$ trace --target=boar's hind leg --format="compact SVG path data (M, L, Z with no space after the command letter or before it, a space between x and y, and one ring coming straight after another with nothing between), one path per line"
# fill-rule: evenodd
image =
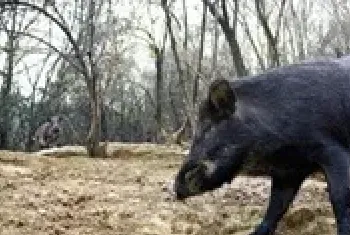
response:
M350 220L349 216L350 208L350 192L349 188L350 184L349 174L350 160L350 155L347 149L344 149L343 147L332 144L332 145L325 148L319 159L320 159L319 163L324 172L325 173L328 185L331 203L336 217L338 231L338 235L350 235Z
M272 183L271 194L269 204L264 218L260 225L257 228L251 235L270 235L274 234L277 224L287 210L290 204L293 200L301 185L304 180L308 174L301 173L297 170L294 175L290 177L272 176Z

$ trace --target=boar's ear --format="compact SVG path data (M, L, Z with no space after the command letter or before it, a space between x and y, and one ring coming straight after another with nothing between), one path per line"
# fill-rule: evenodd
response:
M236 97L235 93L229 82L227 80L221 79L223 80L217 80L212 83L209 88L208 103L208 104L213 112L216 112L216 116L220 118L225 118L225 117L230 115L235 111L235 107Z

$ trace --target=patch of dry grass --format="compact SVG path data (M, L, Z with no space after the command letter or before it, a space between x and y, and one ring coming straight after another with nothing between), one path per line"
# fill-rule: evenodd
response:
M175 147L141 144L124 144L116 143L109 146L118 152L108 158L88 158L83 155L70 153L60 158L2 151L0 155L0 235L45 235L50 234L81 235L153 235L176 234L210 235L217 234L223 235L234 234L240 235L247 234L258 224L262 217L268 201L270 182L265 178L239 176L229 185L217 191L189 199L184 203L167 200L167 196L161 187L172 178L180 166L184 152L181 148ZM325 189L325 183L309 179L303 186L292 207L283 219L278 229L277 235L326 235L335 234L334 219Z

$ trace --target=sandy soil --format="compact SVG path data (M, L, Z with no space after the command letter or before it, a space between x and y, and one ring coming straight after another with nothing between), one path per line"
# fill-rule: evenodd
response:
M22 153L0 152L0 235L7 235L87 234L100 235L156 235L179 234L213 235L220 234L248 234L261 219L267 204L270 183L268 179L239 176L233 183L217 191L193 198L184 203L169 200L162 188L175 173L180 165L182 157L171 154L155 155L150 153L143 155L95 159L79 156L60 158L49 156L26 155ZM322 235L335 234L335 223L325 189L325 183L309 179L302 188L294 204L279 226L277 234L290 235L294 234L307 235L317 234Z

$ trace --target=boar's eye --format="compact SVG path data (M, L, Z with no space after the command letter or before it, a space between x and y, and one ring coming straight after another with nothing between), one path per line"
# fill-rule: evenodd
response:
M206 156L213 157L219 154L220 153L221 153L225 152L226 148L225 146L227 145L224 144L219 144L221 145L217 145L208 150L206 154L208 155Z
M218 145L214 147L209 150L208 150L206 154L209 159L214 160L219 157L221 158L224 157L230 157L235 155L237 150L235 145L231 145L221 144L223 145Z

